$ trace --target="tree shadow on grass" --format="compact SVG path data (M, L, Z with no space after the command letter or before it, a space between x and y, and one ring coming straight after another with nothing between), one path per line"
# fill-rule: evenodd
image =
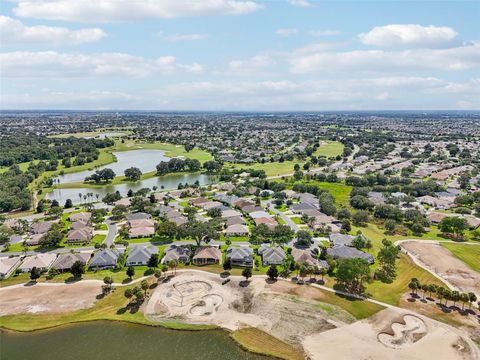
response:
M126 279L122 280L122 284L127 284L131 283L133 279L131 278L127 278L129 277L125 278Z

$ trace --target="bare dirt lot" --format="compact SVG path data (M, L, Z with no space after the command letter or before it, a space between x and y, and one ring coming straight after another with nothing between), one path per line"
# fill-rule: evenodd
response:
M385 309L372 317L350 325L306 337L303 343L305 350L312 360L321 359L335 359L339 360L362 359L371 359L394 360L398 359L421 360L427 359L448 360L472 360L478 358L478 350L472 342L454 329L446 325L431 320L427 318L415 316L399 310Z
M27 286L23 285L18 285L0 289L0 316L7 315L25 313L57 313L74 311L92 306L97 299L97 296L102 293L101 285L97 282L81 282L73 284L39 284Z
M480 296L480 274L470 268L463 262L457 258L447 249L436 243L411 242L405 242L400 245L415 256L432 271L434 272L451 284L464 292L473 292Z
M146 315L151 319L160 321L170 318L180 318L184 321L192 323L213 324L233 330L246 326L253 326L287 342L299 345L304 337L313 333L329 330L355 321L354 317L345 311L333 305L323 303L313 300L313 295L300 297L290 292L293 286L288 283L279 281L273 284L268 284L264 278L253 278L246 287L240 286L241 279L237 278L232 279L228 284L222 285L222 280L218 275L202 273L185 272L176 276L166 283L159 285L151 297L145 309Z

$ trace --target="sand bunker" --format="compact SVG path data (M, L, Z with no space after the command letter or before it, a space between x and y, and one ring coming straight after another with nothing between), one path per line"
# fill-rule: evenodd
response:
M210 315L215 312L223 301L223 299L220 295L214 294L209 294L202 297L202 300L195 305L189 310L191 314L199 316Z
M40 313L57 313L73 311L89 307L93 305L97 299L97 296L103 292L99 283L91 283L81 282L73 284L40 284L29 286L14 286L7 288L0 289L0 316L23 313L39 314Z
M404 242L400 245L415 256L432 271L434 272L451 284L464 292L473 292L480 296L480 274L470 268L463 262L457 258L447 249L437 243L425 242Z
M306 337L303 342L304 348L312 360L329 359L343 360L360 359L371 359L394 360L400 359L419 360L431 359L446 360L470 360L477 359L477 351L474 344L460 331L449 326L426 318L414 316L402 311L393 309L385 309L372 317L350 325Z
M417 342L427 334L427 328L425 322L421 319L412 315L405 315L391 323L388 328L378 334L378 340L385 345L392 348L399 348Z
M222 285L223 279L217 275L197 272L181 272L167 282L159 284L153 293L145 309L146 316L152 320L161 322L172 318L195 324L212 324L233 330L246 326L256 327L272 335L290 343L299 345L304 337L313 333L329 330L356 321L351 315L332 305L318 302L313 299L299 297L295 294L290 293L291 289L298 286L282 281L272 284L267 284L263 278L257 278L251 279L250 284L245 287L240 286L241 277L233 278L229 283ZM321 291L315 288L316 293Z

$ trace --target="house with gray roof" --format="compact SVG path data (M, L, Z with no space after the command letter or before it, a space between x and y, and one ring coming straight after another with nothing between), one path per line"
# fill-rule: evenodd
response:
M342 246L336 246L327 249L327 253L335 259L356 258L361 258L365 260L370 264L374 264L374 257L370 254L359 250L353 247L341 245Z
M61 272L69 271L75 262L79 261L85 265L91 257L92 252L83 252L79 253L68 253L60 254L52 265L52 267Z
M172 245L171 246L167 248L165 252L165 256L163 257L161 262L162 264L166 264L171 261L176 261L180 263L186 263L190 262L191 250L192 249L188 246L184 246Z
M229 259L232 266L253 267L253 249L248 246L242 246L240 247L229 247L226 252L226 258Z
M298 204L293 204L289 206L290 209L293 213L298 214L303 213L303 211L308 210L316 210L317 208L311 204L307 203L296 203Z
M142 212L135 212L137 213L133 213L126 216L128 217L126 217L128 221L135 220L147 220L152 218L153 217L149 214Z
M263 265L267 266L272 265L281 265L285 259L286 257L285 251L284 251L282 247L278 246L273 247L264 245L263 245L259 248L258 252L262 257L262 259Z
M128 266L132 266L147 265L150 259L153 254L158 254L158 249L156 246L148 244L149 245L137 245L130 249L127 257L126 264Z
M108 249L103 249L98 251L94 254L92 259L89 264L89 268L94 270L103 269L113 268L116 266L118 258L120 254L116 249L110 249L106 248Z
M334 233L329 235L329 239L331 243L335 246L340 246L344 245L347 246L351 246L354 236L348 234Z

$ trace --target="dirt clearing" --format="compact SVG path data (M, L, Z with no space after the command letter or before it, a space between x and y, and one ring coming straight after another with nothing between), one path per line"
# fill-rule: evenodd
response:
M81 282L73 284L54 284L18 285L0 289L0 316L24 313L28 313L32 314L39 313L58 313L74 311L92 306L97 299L97 296L102 293L101 285L98 283Z
M400 246L412 254L429 269L437 274L451 284L464 292L473 292L480 296L480 273L473 270L449 251L437 243L411 242L403 242Z

